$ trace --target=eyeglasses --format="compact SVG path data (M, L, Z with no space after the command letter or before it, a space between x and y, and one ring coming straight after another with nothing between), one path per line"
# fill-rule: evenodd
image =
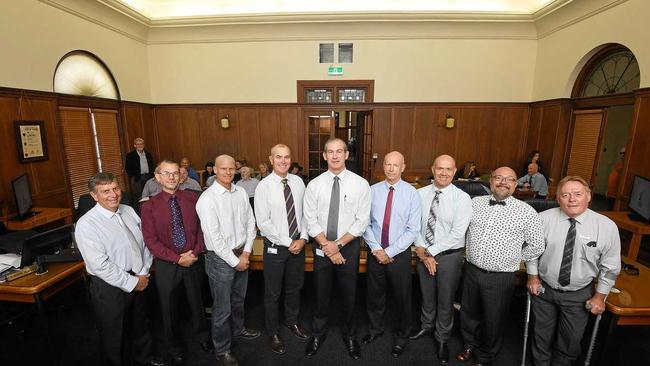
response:
M173 176L175 177L179 177L180 176L180 172L179 171L171 172L166 171L156 172L166 178L169 178Z
M504 177L504 176L497 175L499 176L492 176L492 179L497 183L502 183L500 182L511 184L515 182L516 180L515 178L508 176Z

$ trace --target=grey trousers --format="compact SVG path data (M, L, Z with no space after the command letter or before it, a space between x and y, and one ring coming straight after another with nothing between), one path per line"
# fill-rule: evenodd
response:
M450 337L453 328L454 318L453 302L461 276L462 271L463 251L435 257L437 264L437 269L435 275L431 276L422 261L417 263L417 270L419 278L422 296L421 319L421 329L431 329L435 327L434 337L440 342L447 342Z
M594 294L590 285L580 290L564 292L552 289L549 285L545 285L546 291L538 296L532 296L531 308L535 318L532 354L535 366L568 366L573 364L580 354L581 350L581 342L588 320L590 312L585 309L585 302Z

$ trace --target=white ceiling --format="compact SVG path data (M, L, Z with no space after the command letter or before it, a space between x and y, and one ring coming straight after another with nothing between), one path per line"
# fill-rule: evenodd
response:
M501 15L524 15L533 16L537 13L542 12L564 5L572 0L358 0L354 1L346 0L97 0L104 3L118 3L150 21L202 17L200 18L249 15L313 14L352 13L366 13L370 12L387 13L439 13Z

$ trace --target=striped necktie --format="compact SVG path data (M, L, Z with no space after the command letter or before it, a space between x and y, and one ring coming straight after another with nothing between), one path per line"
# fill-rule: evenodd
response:
M436 214L438 209L439 203L439 195L442 193L441 190L436 190L434 198L433 198L427 222L427 227L425 233L425 238L428 246L434 245L435 233L435 226L437 218Z
M567 233L562 260L559 273L558 281L560 285L564 287L570 284L572 262L575 243L576 233L576 220L573 218L569 218L570 223L570 227Z
M298 239L297 238L298 229L295 211L295 207L291 189L288 183L288 178L283 178L282 182L284 186L284 195L287 215L289 234L292 240Z

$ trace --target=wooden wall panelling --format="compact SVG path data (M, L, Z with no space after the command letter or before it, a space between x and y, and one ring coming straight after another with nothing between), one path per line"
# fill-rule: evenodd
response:
M518 164L522 156L526 154L525 149L525 142L523 138L516 139L512 136L525 136L528 126L527 120L529 112L528 108L501 108L500 113L499 124L498 128L504 133L496 133L495 142L498 147L495 167L502 166L510 166L514 168L517 174Z
M158 137L158 141L159 159L166 159L179 160L184 154L183 148L184 144L183 141L180 141L183 135L182 130L183 126L182 121L182 108L166 108L157 108L155 113L156 127L156 134Z
M549 178L556 183L560 179L563 173L571 116L571 107L570 100L566 99L558 99L554 100L530 104L531 108L527 138L526 144L519 169L522 169L524 161L532 150L540 150L542 162L545 164L545 170Z
M173 157L178 161L184 157L187 157L190 161L192 166L195 170L199 170L203 169L205 162L201 150L201 144L203 143L203 139L200 133L199 123L197 115L198 108L184 108L179 111L180 115L181 134L177 138L177 143L183 147L179 155Z
M466 146L467 150L463 154L467 152L469 157L459 156L460 145L464 145L468 137L461 137L462 130L459 128L463 119L462 108L441 107L436 110L435 118L431 122L435 131L434 150L427 156L421 156L421 165L427 173L430 173L432 163L434 158L440 155L445 154L452 156L456 160L458 165L463 164L464 160L475 159L476 157L475 152L469 153L476 148L478 144L469 144L470 146ZM456 120L456 126L451 129L446 128L446 120L447 116L453 116Z
M295 130L295 126L293 129L294 133L291 135L287 134L288 130L281 130L281 124L282 120L281 111L279 108L271 107L269 108L263 107L258 109L259 123L258 122L259 128L260 140L258 157L251 160L249 160L249 165L257 171L259 163L267 162L271 147L278 143L284 143L291 147L294 143L296 137Z
M650 157L650 143L647 142L650 135L650 88L646 88L635 91L635 98L633 119L627 148L626 159L619 189L619 196L623 202L619 203L617 201L617 206L625 206L621 203L627 204L635 175L639 175L650 179L650 165L647 158Z
M302 121L298 122L298 108L292 107L279 108L280 117L278 133L279 133L277 143L284 143L292 150L292 160L297 162L304 167L306 166L306 161L299 158L306 154L306 147L304 143L304 137L306 133L305 125ZM266 156L270 155L270 148L276 143L273 143L269 146L268 151L262 151L262 161L268 162L268 158Z
M200 141L197 141L200 147L201 160L196 161L194 164L198 169L204 169L205 164L209 161L213 162L218 153L217 134L221 122L217 123L217 116L218 110L215 108L198 108L196 112L196 117L198 122L198 126Z
M239 153L239 148L240 142L238 137L241 126L238 113L238 109L234 107L219 107L215 121L216 126L216 131L215 139L212 143L216 144L217 153L212 158L216 157L217 155L226 154L236 158ZM230 120L230 126L227 130L220 127L220 120L227 115Z
M375 176L379 173L383 173L383 159L386 154L391 151L391 139L392 131L391 133L392 108L388 107L373 108L373 153L377 153L378 157L372 168L373 172L373 176ZM407 169L410 169L413 162L407 159L406 161Z
M427 171L430 166L431 159L437 146L437 116L436 109L431 107L414 107L414 118L411 141L408 151L409 160L408 171Z
M388 152L395 150L400 151L405 156L405 160L413 163L410 164L414 165L416 157L412 155L411 148L413 140L414 126L414 107L397 107L393 109L392 114L390 134L390 144ZM379 131L373 131L376 133L382 133Z
M142 104L140 106L142 129L142 135L141 137L145 139L146 148L152 155L155 162L160 161L160 154L155 118L154 109L152 105ZM133 148L132 140L131 138L130 148L123 151L130 152Z
M238 112L239 119L238 123L239 141L239 147L238 156L247 160L249 164L253 164L255 162L260 160L260 143L261 145L259 118L259 112L258 108L240 108Z
M527 158L528 153L538 148L539 144L539 140L540 132L542 124L542 119L545 111L543 105L536 105L534 104L531 108L529 117L528 126L526 137L525 153L526 155L524 158ZM523 165L523 159L522 162Z

